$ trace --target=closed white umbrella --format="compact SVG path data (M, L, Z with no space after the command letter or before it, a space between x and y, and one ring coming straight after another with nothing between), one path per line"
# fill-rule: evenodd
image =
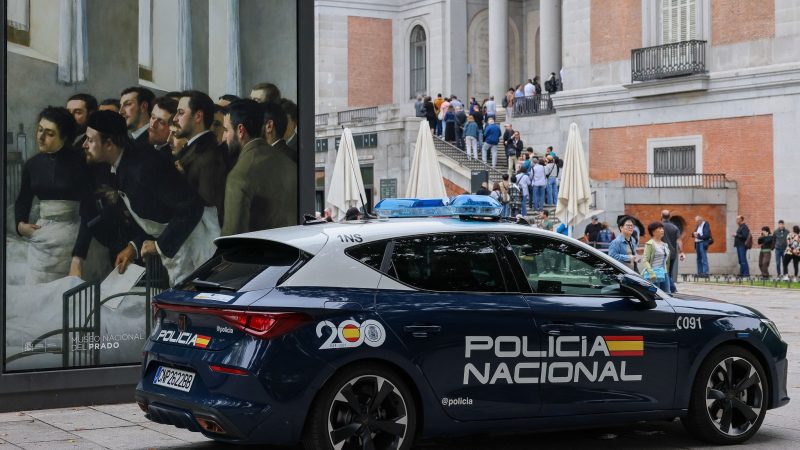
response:
M590 185L587 166L577 124L571 123L566 148L556 211L556 216L569 227L578 223L588 216L591 199Z
M331 215L333 219L338 221L343 219L347 210L351 207L362 207L362 199L366 202L366 195L357 154L351 130L345 127L341 137L327 198L327 202L331 207Z
M406 191L406 198L446 198L447 196L441 172L437 154L428 122L422 119L415 146L415 150Z

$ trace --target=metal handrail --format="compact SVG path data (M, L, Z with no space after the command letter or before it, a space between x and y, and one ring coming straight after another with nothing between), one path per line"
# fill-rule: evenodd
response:
M635 49L631 50L631 81L644 81L705 73L705 58L706 40L689 40L650 47Z
M619 174L622 176L625 188L690 188L713 189L726 189L728 180L725 174L673 174L651 173L632 173L628 172Z
M315 117L315 126L325 126L328 124L328 120L329 114L325 113L326 114L316 114Z
M512 113L512 117L521 117L551 114L556 112L551 98L549 93L543 93L531 96L519 97L515 97L513 104Z

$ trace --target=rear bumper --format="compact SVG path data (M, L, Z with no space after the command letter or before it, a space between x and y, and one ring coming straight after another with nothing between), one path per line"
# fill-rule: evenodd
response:
M228 402L208 402L198 403L186 401L150 392L137 388L135 395L136 400L146 411L146 417L153 422L174 426L201 433L214 440L235 443L289 445L297 443L300 437L294 432L296 424L274 414L271 406L257 405L243 403L235 404ZM212 421L223 429L225 433L213 433L203 429L198 420Z

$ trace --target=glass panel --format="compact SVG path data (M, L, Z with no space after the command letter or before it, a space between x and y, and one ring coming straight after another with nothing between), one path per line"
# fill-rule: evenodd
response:
M486 235L479 234L463 235L436 235L408 238L396 240L392 260L394 273L398 280L419 289L437 291L494 292L505 292L505 287L494 249Z
M386 241L381 241L357 246L346 249L345 253L349 256L370 267L379 272L380 270L386 247Z
M595 295L616 293L619 287L616 275L620 272L608 262L584 250L561 241L528 235L511 235L507 238L523 269L533 292L537 293L575 295Z
M114 21L88 20L88 36L113 37L93 44L115 58L112 64L90 70L88 82L69 86L57 83L51 66L31 57L16 53L14 67L6 67L6 122L11 141L6 147L5 174L7 208L4 222L6 290L0 304L5 325L3 370L15 371L140 364L142 347L149 331L150 299L191 275L229 287L247 289L246 279L265 276L271 284L298 255L298 251L278 263L247 259L248 253L223 253L202 274L195 271L216 254L215 237L297 224L299 185L313 180L298 177L298 152L315 150L297 148L298 52L297 3L280 0L189 2L192 35L187 43L176 40L178 2L171 0L132 0L130 26L121 27ZM11 3L21 21L28 6L36 29L32 43L47 43L48 47L36 50L46 55L57 54L59 38L57 2L15 0ZM261 103L273 125L271 133L251 151L249 141L261 135L265 120L260 106L234 100L252 97ZM163 97L178 87L176 71L185 68L194 75L188 86L202 91ZM109 17L118 12L114 2L90 2L92 18ZM226 139L220 124L237 125L236 120L248 130L248 136ZM192 49L191 67L182 67L176 55ZM139 72L151 76L150 89L134 85ZM236 112L233 123L220 114L223 102ZM188 121L199 111L213 126ZM95 122L101 113L104 131ZM324 175L314 181L324 187ZM109 168L118 161L115 175ZM138 151L121 151L134 145Z

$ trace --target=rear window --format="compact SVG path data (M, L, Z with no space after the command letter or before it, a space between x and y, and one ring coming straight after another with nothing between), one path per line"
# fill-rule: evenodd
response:
M275 242L249 239L222 240L221 246L213 257L177 286L177 289L189 291L247 291L272 288L287 278L312 257L308 254L288 245Z

